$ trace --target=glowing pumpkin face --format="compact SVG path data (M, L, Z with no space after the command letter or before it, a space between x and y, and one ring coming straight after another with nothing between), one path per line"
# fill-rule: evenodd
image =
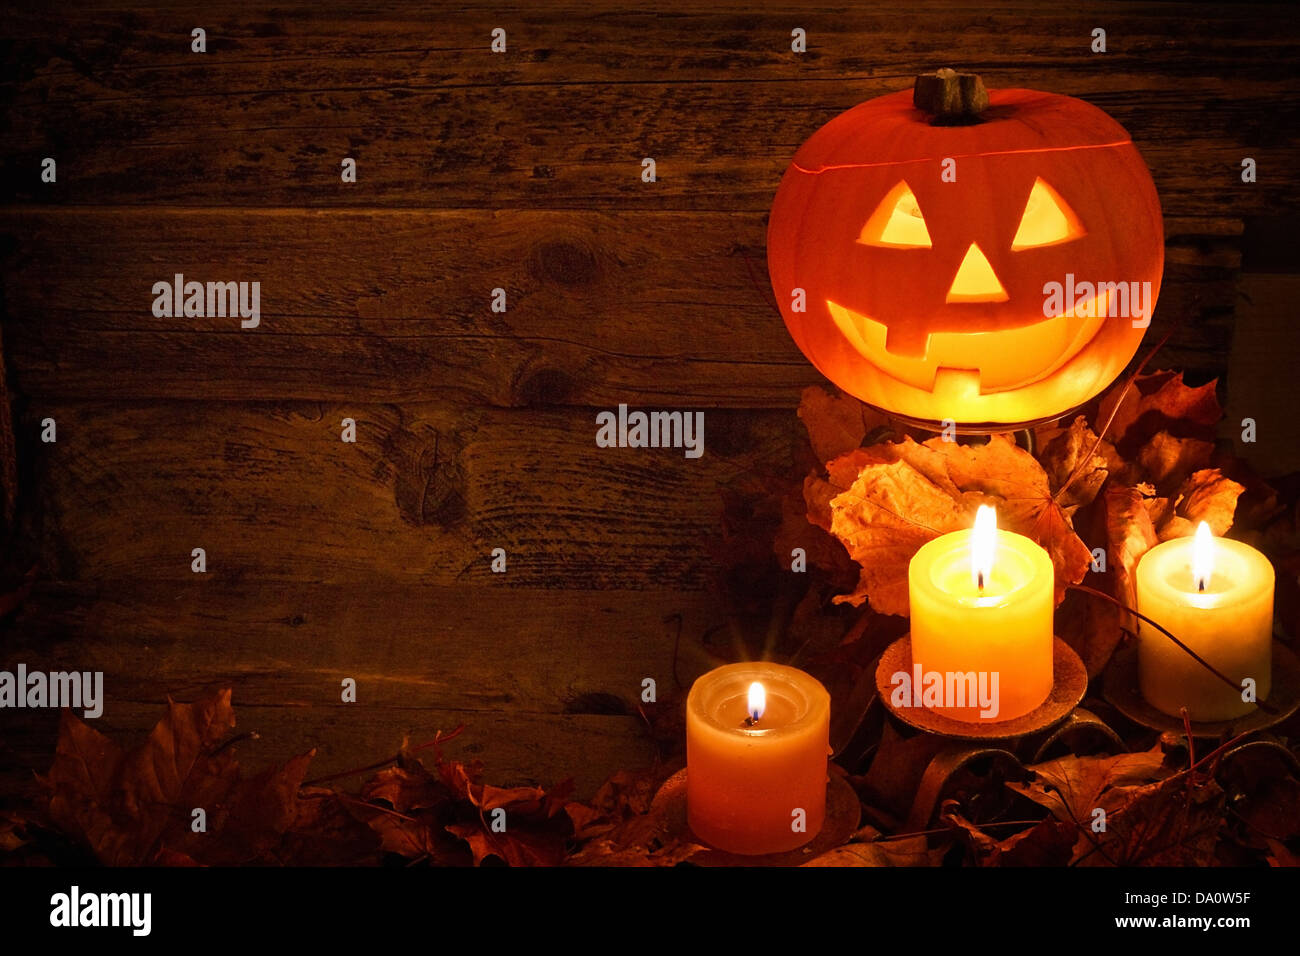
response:
M857 398L907 418L930 423L948 419L969 426L1011 426L1056 417L1094 396L1118 376L1138 348L1158 292L1163 265L1163 231L1158 199L1149 173L1125 131L1102 111L1078 99L1026 90L991 91L988 108L977 125L935 126L905 91L866 102L832 120L805 143L781 182L768 225L768 259L773 288L791 334L805 355L830 379Z

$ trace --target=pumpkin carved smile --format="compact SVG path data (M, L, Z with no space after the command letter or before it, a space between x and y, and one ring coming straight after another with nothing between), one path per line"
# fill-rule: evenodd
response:
M892 342L888 326L828 299L826 305L837 328L861 356L884 373L921 389L932 390L939 370L967 372L983 394L1013 388L1049 375L1076 354L1100 329L1109 307L1108 292L1089 299L1088 307L1076 305L1066 313L1019 328L995 332L928 332L921 341L919 352L900 348L896 338ZM975 355L993 356L973 365L970 358ZM1006 363L994 360L999 351L1007 357Z
M937 126L907 90L868 101L829 121L800 148L780 185L768 224L768 261L774 292L793 340L814 365L841 388L870 404L918 421L1013 427L1058 416L1088 400L1115 379L1135 353L1149 322L1163 267L1163 232L1159 203L1148 171L1124 130L1103 112L1078 99L1028 90L989 92L984 120ZM1048 289L1086 276L1088 291L1049 306ZM1130 283L1150 290L1142 314L1131 311Z

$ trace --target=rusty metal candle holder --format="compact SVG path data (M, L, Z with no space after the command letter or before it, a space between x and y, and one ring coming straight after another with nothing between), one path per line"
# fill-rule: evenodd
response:
M829 776L826 798L826 812L821 830L804 846L785 852L760 855L738 855L710 848L691 856L690 863L710 867L723 866L775 867L800 865L848 842L858 827L861 816L859 797L847 780L843 770L834 764L829 764ZM683 768L664 782L652 800L651 814L660 814L665 831L708 847L707 843L692 834L687 821L686 788L687 769Z
M1273 713L1258 707L1246 715L1228 720L1207 722L1191 721L1189 725L1192 737L1218 739L1266 729L1281 723L1300 709L1300 658L1283 644L1273 641L1272 684L1267 702ZM1183 720L1158 710L1144 699L1139 686L1138 649L1134 646L1118 650L1104 673L1103 697L1131 721L1154 730L1184 734L1188 731Z
M928 733L964 740L1003 740L1022 737L1045 730L1066 719L1084 697L1088 682L1086 669L1079 655L1060 638L1053 638L1053 687L1046 700L1035 710L1011 720L971 722L961 721L924 707L896 707L892 701L892 676L898 672L911 673L912 665L910 633L893 642L881 655L875 673L876 694L890 714L909 726Z

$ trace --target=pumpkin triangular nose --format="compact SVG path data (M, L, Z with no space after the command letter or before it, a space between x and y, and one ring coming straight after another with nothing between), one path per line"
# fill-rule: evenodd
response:
M972 243L965 254L946 297L946 303L963 302L995 302L1006 301L1009 297L996 275L988 259L975 243Z

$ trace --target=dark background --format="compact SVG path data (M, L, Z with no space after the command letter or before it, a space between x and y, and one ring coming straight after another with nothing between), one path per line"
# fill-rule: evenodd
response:
M1300 470L1295 388L1300 262L1296 234L1300 30L1292 7L1167 3L822 5L759 14L737 3L625 5L279 4L261 11L230 1L152 9L136 3L0 8L3 55L0 244L4 364L17 448L6 463L11 579L35 563L39 584L0 638L0 666L106 671L105 732L128 735L152 727L168 694L183 701L230 683L240 728L261 734L242 754L253 765L318 747L313 774L362 765L465 722L461 755L481 754L496 782L547 782L573 774L586 793L613 770L645 763L653 751L634 708L643 676L670 686L678 625L686 646L728 624L711 587L723 492L790 461L803 432L795 413L802 388L822 380L789 339L766 287L766 210L799 143L835 114L943 65L982 73L989 88L1023 85L1086 98L1126 126L1151 168L1165 212L1167 271L1147 344L1184 322L1154 366L1187 369L1189 381L1222 380L1231 433L1245 415L1258 420L1260 443L1240 447L1266 477ZM707 408L703 459L668 450L598 450L594 415L624 402L635 408ZM261 328L241 332L237 319L154 319L151 286L178 271L193 279L261 281ZM53 753L56 713L0 713L0 789L27 793ZM358 679L359 703L338 703L342 678ZM508 574L490 574L492 548L509 552ZM342 418L357 419L358 444L339 442ZM42 157L57 159L58 183L40 182ZM357 159L358 183L340 182L342 157ZM509 312L489 311L492 288L507 289ZM58 443L38 441L44 417L57 419ZM190 572L193 547L207 549L208 573ZM790 52L791 28L807 30L808 52ZM207 53L189 52L193 27L207 30ZM508 52L488 52L496 26L508 31ZM1240 182L1245 156L1258 161L1258 183ZM1108 53L1089 52L1096 26L1106 28ZM658 182L641 182L642 158L656 159Z

